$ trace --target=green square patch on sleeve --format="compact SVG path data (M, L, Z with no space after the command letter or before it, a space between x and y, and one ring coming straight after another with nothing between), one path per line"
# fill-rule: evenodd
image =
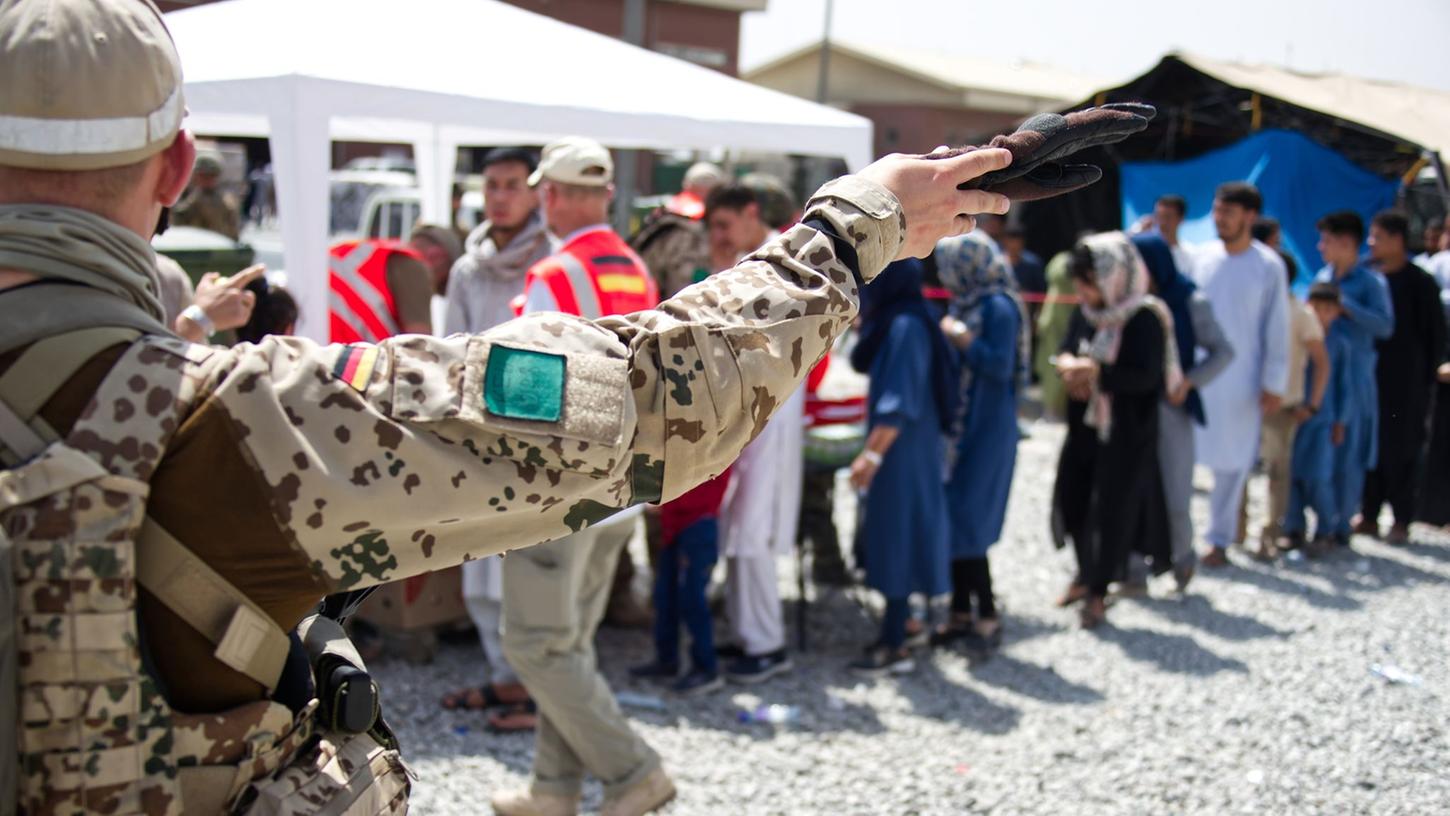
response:
M558 422L562 416L565 376L565 356L556 354L494 345L490 350L484 379L483 398L487 411L494 415L511 419L551 422Z

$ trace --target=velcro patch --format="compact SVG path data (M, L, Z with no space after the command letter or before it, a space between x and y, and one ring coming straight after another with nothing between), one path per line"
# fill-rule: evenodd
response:
M488 412L496 416L512 419L548 422L560 422L564 398L565 370L566 357L556 354L494 345L489 353L483 387L483 401Z

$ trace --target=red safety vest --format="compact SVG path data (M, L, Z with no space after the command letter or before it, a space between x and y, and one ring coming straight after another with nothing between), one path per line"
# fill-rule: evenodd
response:
M387 262L394 253L406 254L423 262L419 253L397 241L368 239L342 242L329 249L329 306L330 340L335 343L377 342L400 333L400 319L395 301L387 282Z
M602 226L576 236L561 247L555 254L536 263L527 273L524 287L525 301L532 286L547 286L559 311L592 319L613 314L625 314L654 308L659 302L657 285L638 255L610 228Z

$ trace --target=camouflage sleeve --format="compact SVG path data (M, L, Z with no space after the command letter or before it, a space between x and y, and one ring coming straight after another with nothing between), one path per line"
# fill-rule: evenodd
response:
M686 290L657 309L593 322L557 313L525 316L481 335L448 337L402 336L374 346L322 346L296 338L274 338L213 355L204 374L212 408L227 413L250 463L268 486L276 520L332 588L349 588L387 581L566 535L634 503L674 497L727 467L801 381L857 311L857 273L868 281L896 254L905 224L895 198L883 188L849 176L824 188L806 214L832 234L802 224L763 247L735 268ZM839 244L854 250L859 266L853 271L837 256Z

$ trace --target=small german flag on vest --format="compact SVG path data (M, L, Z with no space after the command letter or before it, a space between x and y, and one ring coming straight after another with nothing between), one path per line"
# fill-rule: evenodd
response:
M361 393L368 384L374 371L378 355L378 349L374 346L345 346L340 352L332 370L332 375Z

